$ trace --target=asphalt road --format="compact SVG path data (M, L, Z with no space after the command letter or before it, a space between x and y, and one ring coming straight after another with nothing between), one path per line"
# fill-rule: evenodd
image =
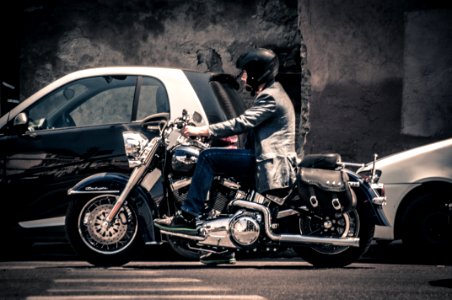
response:
M314 268L302 260L290 257L290 253L262 259L254 258L250 256L238 257L238 264L213 267L207 267L198 262L190 262L164 259L165 251L157 252L151 257L143 257L121 267L109 268L98 268L78 259L70 250L61 245L53 248L37 247L28 257L4 259L0 262L0 299L56 300L99 299L274 299L444 299L452 299L452 265L433 262L407 260L397 253L397 247L381 248L374 246L363 259L344 268L324 269Z
M424 265L364 263L355 263L344 268L330 269L317 269L302 261L293 259L273 259L271 260L243 260L234 265L211 267L204 266L198 262L136 261L120 267L110 268L98 268L81 261L20 261L0 262L0 298L38 300L113 299L424 299L452 299L452 267L443 265Z

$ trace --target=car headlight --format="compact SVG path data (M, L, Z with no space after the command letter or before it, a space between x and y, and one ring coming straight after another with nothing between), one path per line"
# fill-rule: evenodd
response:
M141 162L140 156L144 148L148 141L148 140L143 134L136 132L129 131L125 131L123 134L124 146L126 155L128 159L129 167L132 168L141 165L142 161Z

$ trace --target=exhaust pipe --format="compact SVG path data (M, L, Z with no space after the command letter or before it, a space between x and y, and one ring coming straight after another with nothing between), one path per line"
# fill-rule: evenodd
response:
M359 247L359 238L327 238L315 237L300 235L274 234L271 228L271 221L270 213L267 207L261 205L256 203L242 200L234 200L231 205L249 209L258 211L262 213L264 217L264 223L265 231L267 236L274 241L282 242L286 242L306 244L328 244L338 246L342 246Z
M172 231L162 229L159 231L163 234L180 237L182 238L194 240L198 241L202 241L206 239L206 237L200 236L191 235L187 234L180 233Z

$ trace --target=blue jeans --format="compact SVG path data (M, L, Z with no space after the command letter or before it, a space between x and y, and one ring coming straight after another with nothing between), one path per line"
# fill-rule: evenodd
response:
M215 176L228 176L236 178L240 181L250 181L254 184L255 171L255 156L253 150L243 149L209 148L200 153L188 193L187 198L182 205L182 210L194 216L198 216L202 210L212 183Z

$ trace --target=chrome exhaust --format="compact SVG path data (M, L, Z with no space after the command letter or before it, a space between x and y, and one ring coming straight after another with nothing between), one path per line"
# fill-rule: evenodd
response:
M281 242L288 242L306 244L326 244L338 246L342 246L359 247L359 238L325 238L308 236L300 235L291 235L283 234L279 235L274 233L271 229L271 220L270 213L267 207L264 206L257 203L241 200L233 200L231 205L254 210L261 212L263 216L264 220L264 226L266 234L271 240Z
M180 237L182 238L189 239L193 240L202 241L206 239L205 237L192 235L175 232L161 229L160 232L163 234Z

